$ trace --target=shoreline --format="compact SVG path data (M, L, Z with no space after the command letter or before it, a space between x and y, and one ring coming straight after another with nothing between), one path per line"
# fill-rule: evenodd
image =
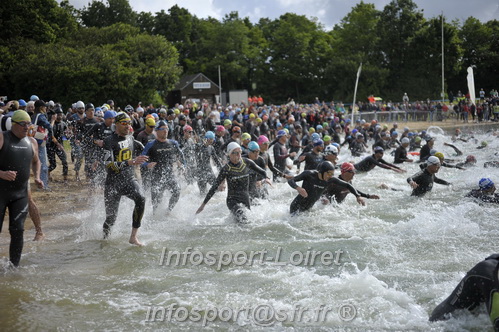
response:
M58 215L70 214L92 208L86 204L87 198L94 194L85 181L76 182L74 178L74 164L70 162L69 151L67 151L68 157L69 174L67 183L62 182L62 167L58 159L58 166L52 173L52 177L56 180L51 182L51 192L37 190L35 185L31 182L32 193L33 197L39 208L42 221L42 228L46 236L50 237L50 228L57 227L61 227L52 223L51 216ZM447 134L453 134L454 128L460 128L464 133L467 131L487 131L493 129L499 129L499 122L464 123L452 119L447 121L429 122L397 122L399 126L399 131L408 126L411 131L416 130L418 131L425 130L432 126L439 127ZM26 239L29 240L34 234L34 226L29 215L25 223ZM380 122L381 125L386 124L390 130L394 122ZM9 233L4 231L0 234L0 238L9 237ZM3 222L8 224L8 212ZM32 176L30 181L33 182Z

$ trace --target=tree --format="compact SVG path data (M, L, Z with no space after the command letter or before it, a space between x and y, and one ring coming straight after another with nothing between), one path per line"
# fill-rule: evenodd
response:
M9 0L2 2L0 9L0 37L4 45L13 41L11 40L28 39L43 43L53 42L75 31L77 26L75 18L71 16L72 12L65 1L66 7L59 7L55 0Z
M466 71L469 66L475 66L474 74L475 76L475 81L477 85L477 89L483 88L487 90L495 87L497 83L497 79L499 72L498 64L499 62L499 48L497 44L499 41L499 21L495 20L483 24L475 18L469 17L464 23L459 34L461 38L463 50L462 65L459 77L461 82L461 87L466 86Z
M352 100L353 96L357 71L360 63L363 63L362 75L359 81L358 93L359 101L372 94L378 95L382 94L388 71L379 66L384 56L378 46L380 37L376 32L376 27L378 23L380 13L375 8L373 4L366 4L361 1L342 20L340 24L336 25L330 33L332 50L331 60L326 68L327 72L327 96L333 96L338 100Z
M262 30L268 42L268 72L265 77L266 89L273 92L275 98L280 101L286 101L289 97L306 100L314 97L317 93L317 87L325 78L324 67L329 58L330 46L330 38L316 22L299 15L288 13L283 15L277 20L262 25Z
M84 7L81 12L81 18L84 25L88 27L103 27L110 26L116 23L123 23L131 25L135 25L135 20L137 15L132 9L128 1L129 0L107 0L107 5L98 0L93 0L88 7Z
M416 77L413 77L413 69L415 64L410 62L411 53L418 51L412 48L412 41L416 34L424 24L425 20L421 11L417 11L417 5L411 0L392 0L382 11L378 22L377 31L380 37L378 47L382 50L384 57L380 65L389 70L389 76L383 90L389 99L400 100L401 96L400 93L408 90L409 83Z

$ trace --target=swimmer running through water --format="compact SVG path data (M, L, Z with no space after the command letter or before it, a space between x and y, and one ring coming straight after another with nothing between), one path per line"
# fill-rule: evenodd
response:
M227 180L228 188L228 193L226 203L228 208L239 223L248 223L244 208L250 209L249 185L250 169L264 177L266 182L270 183L265 171L249 159L241 157L242 150L239 144L232 142L227 147L227 153L229 156L229 161L220 171L216 179L206 196L203 202L196 212L198 215L203 209L225 179Z
M293 215L299 212L306 211L313 207L316 202L322 195L328 186L333 183L342 187L348 188L351 193L355 195L359 204L365 205L364 201L360 194L351 184L334 177L334 166L330 161L325 161L318 165L317 170L307 170L288 180L288 184L294 189L298 191L299 195L295 197L290 206L290 211ZM295 183L301 181L303 181L301 188Z

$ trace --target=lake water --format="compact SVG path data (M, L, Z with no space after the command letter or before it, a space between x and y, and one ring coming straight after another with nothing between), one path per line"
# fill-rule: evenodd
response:
M8 234L6 221L1 239L0 284L0 331L75 331L202 330L300 330L480 331L491 330L491 324L484 308L479 315L465 313L448 322L428 323L428 317L434 307L447 297L468 270L478 262L498 250L498 205L481 205L462 197L485 176L499 182L499 168L482 168L485 160L498 160L499 139L487 133L475 134L477 142L455 142L465 155L453 158L453 150L442 145L451 138L435 130L438 134L435 147L449 157L462 162L468 153L478 158L477 166L466 171L442 167L438 176L453 183L452 188L435 184L432 192L423 198L412 198L406 178L419 170L418 164L404 164L407 174L399 174L378 168L366 174L356 174L353 184L362 191L382 196L380 200L366 200L366 207L359 206L350 194L342 205L323 205L318 202L311 211L295 217L289 216L289 205L297 193L285 183L274 184L269 198L248 212L252 223L244 226L234 224L225 205L226 193L217 193L199 216L194 213L202 201L197 186L182 184L181 199L170 215L153 217L149 198L139 237L146 245L140 248L127 244L131 228L132 201L122 198L119 216L110 239L102 240L102 224L105 217L102 195L97 194L89 201L95 208L81 212L57 216L44 222L47 239L42 243L32 243L27 235L20 269L7 269ZM383 182L404 191L381 190L376 187ZM340 155L340 162L354 160L345 148ZM485 150L475 149L484 139L489 143Z

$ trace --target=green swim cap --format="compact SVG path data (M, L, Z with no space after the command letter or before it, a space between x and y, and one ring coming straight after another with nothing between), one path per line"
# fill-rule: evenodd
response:
M22 110L17 110L13 113L12 118L12 122L22 122L24 121L31 122L31 119L29 115L26 111Z

